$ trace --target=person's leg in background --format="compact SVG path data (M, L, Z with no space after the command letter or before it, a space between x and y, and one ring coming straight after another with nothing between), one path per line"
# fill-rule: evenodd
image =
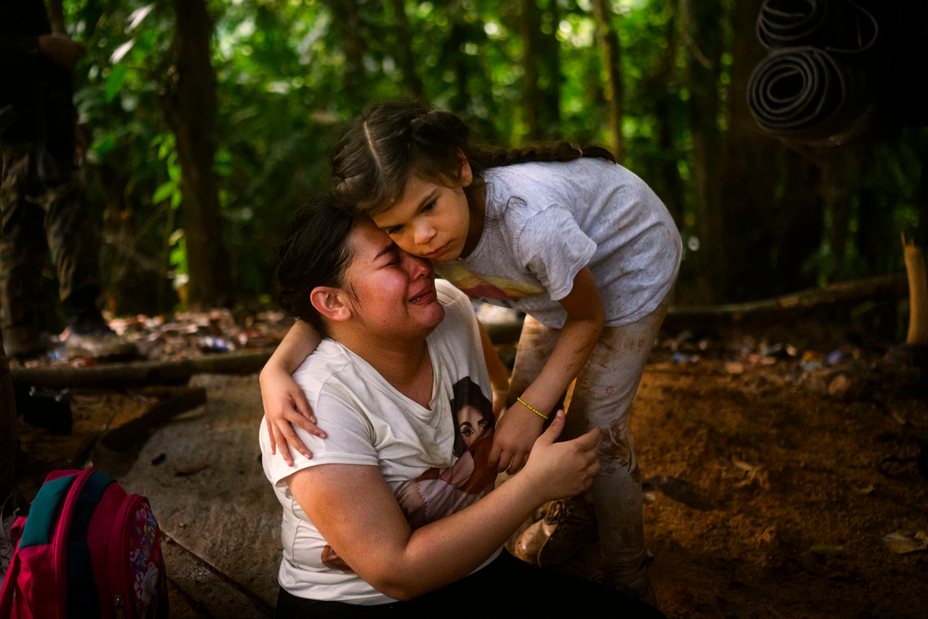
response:
M25 143L12 143L2 145L2 182L0 186L0 216L2 220L2 234L0 238L0 328L3 332L5 350L8 358L24 358L44 353L48 347L48 342L43 340L38 319L41 314L41 272L47 256L47 249L43 227L44 213L41 206L29 197L43 189L35 180L31 162L32 145Z
M104 357L133 355L138 352L133 344L121 341L106 323L97 307L97 301L100 294L99 271L99 235L92 224L85 191L77 172L73 171L65 183L48 188L40 200L45 211L45 235L58 280L60 297L68 316L69 335L66 341L69 356Z

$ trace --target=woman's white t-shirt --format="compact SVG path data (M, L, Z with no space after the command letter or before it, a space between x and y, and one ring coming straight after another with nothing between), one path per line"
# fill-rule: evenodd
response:
M438 300L445 308L445 318L427 339L434 377L431 403L426 409L398 392L364 360L333 340L325 339L292 376L305 392L326 439L322 440L296 427L297 433L314 455L311 460L293 452L294 466L289 468L280 456L271 454L267 425L263 419L260 430L263 467L283 508L282 530L283 556L279 572L279 584L294 596L367 605L393 602L357 576L320 535L290 492L286 478L303 468L334 463L377 466L414 528L454 513L477 501L492 489L495 472L485 465L495 421L487 423L485 433L466 447L457 433L456 411L467 405L482 410L492 418L491 391L476 321L469 299L446 282L437 281Z

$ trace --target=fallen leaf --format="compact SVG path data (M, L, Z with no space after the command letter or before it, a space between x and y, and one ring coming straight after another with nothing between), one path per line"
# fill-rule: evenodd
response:
M928 549L928 535L922 531L917 532L905 531L897 531L884 536L884 544L892 551L899 554L904 554L921 551Z
M191 466L183 467L177 469L175 474L178 476L182 476L191 475L196 473L204 469L208 466L208 459L204 459L199 462Z
M844 374L838 374L831 382L828 386L827 389L828 394L835 397L840 398L845 397L851 386L851 382Z
M739 460L732 456L731 460L734 465L738 468L746 472L752 472L756 467L749 464L743 461Z
M740 374L744 372L744 365L739 362L726 362L725 367L726 371L730 374Z

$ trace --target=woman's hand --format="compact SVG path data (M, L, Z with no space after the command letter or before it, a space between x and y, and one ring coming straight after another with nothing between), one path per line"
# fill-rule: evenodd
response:
M506 471L510 474L514 474L520 470L526 462L536 440L542 432L544 420L526 407L517 403L508 409L502 416L496 428L492 448L488 461L490 468L496 468L498 472Z
M327 436L325 432L317 427L315 417L303 390L286 371L278 368L269 363L262 371L259 379L264 410L267 422L272 453L276 452L279 445L281 456L289 467L294 464L289 448L292 448L307 458L312 458L312 453L297 435L293 426L297 426L309 433L323 439Z
M530 455L521 474L529 478L529 482L542 493L541 498L543 502L560 499L582 493L589 489L600 467L598 458L599 442L599 430L595 427L589 432L571 441L555 442L565 425L565 416L563 411L559 410L548 429L535 441Z
M497 550L528 516L543 503L583 492L589 488L599 468L597 456L598 429L577 439L555 443L564 426L564 412L559 412L548 429L535 443L528 462L523 471L477 502L461 511L412 531L393 493L377 466L334 464L304 468L286 478L293 496L327 542L359 576L378 590L395 599L406 600L447 585L468 575Z

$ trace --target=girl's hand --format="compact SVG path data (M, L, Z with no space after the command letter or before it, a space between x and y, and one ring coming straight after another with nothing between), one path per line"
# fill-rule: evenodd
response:
M495 468L500 472L505 470L510 474L514 474L520 470L526 462L536 440L542 432L544 421L541 417L520 404L515 404L506 411L496 428L488 463L491 468Z
M276 453L278 445L282 457L288 466L294 465L289 448L296 450L307 458L312 458L312 454L295 432L293 426L298 426L308 433L325 439L327 434L316 426L317 421L303 391L288 373L280 370L274 370L269 364L261 373L259 379L264 410L268 428L272 453Z
M563 411L559 410L548 428L535 442L522 474L527 477L532 485L544 493L540 498L545 502L576 495L588 490L600 468L598 457L599 431L595 428L586 434L571 441L555 442L565 425L565 416Z

